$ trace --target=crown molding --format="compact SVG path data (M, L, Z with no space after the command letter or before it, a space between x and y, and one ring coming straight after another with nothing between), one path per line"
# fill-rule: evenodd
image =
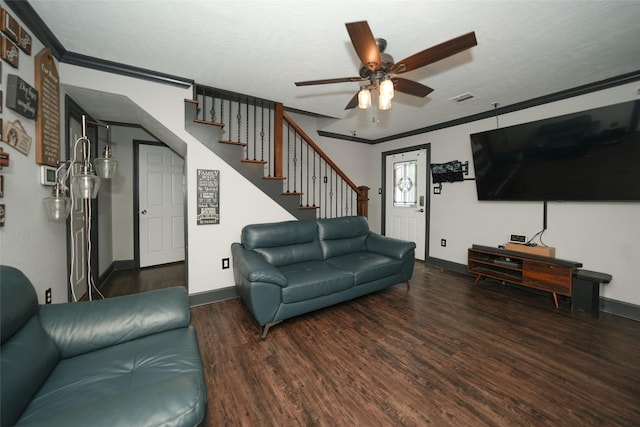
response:
M47 47L51 49L53 55L59 62L132 77L167 84L188 88L194 85L194 81L186 78L171 75L155 71L127 65L68 51L64 47L29 3L23 0L5 0L5 2L12 11L29 29L37 39Z

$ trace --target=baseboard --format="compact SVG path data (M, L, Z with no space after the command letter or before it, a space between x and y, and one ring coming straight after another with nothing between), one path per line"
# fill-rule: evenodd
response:
M601 297L599 302L601 311L638 321L640 321L640 306L633 304Z
M209 304L223 301L238 298L238 294L235 286L229 286L229 287L217 289L210 291L192 294L189 295L189 303L191 307Z
M622 317L628 318L633 320L640 321L640 306L633 304L611 299L600 297L600 310L604 312ZM429 257L426 261L427 264L442 268L451 271L464 274L470 274L467 270L467 265L453 262L436 258ZM533 289L527 288L528 289L533 291Z
M426 261L427 264L442 268L446 270L453 271L459 273L465 274L469 274L467 268L467 264L461 264L450 261L432 257L428 257Z

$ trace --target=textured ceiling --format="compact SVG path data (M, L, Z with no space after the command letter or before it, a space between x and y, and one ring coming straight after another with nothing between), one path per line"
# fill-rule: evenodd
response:
M491 110L494 102L506 106L628 73L640 70L640 1L347 1L132 1L29 0L31 5L67 51L192 79L198 83L281 102L288 107L336 118L320 121L323 131L369 139L377 139ZM294 81L357 76L360 64L343 24L366 19L375 35L388 41L387 53L399 60L434 45L471 31L476 31L478 46L431 65L401 75L436 89L427 98L418 98L398 93L390 111L343 110L358 88L358 83L295 87ZM461 105L448 99L467 92L478 97Z

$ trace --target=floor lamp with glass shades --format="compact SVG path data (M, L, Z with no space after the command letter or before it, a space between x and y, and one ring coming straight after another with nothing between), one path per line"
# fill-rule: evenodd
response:
M92 122L90 123L107 128L107 143L101 156L91 160L91 141L87 136L87 117L82 115L82 136L75 141L72 153L72 159L59 163L55 173L55 183L53 187L51 196L44 199L43 203L48 221L62 222L68 219L73 208L81 203L85 205L84 214L84 221L86 244L83 248L85 252L86 265L84 266L87 279L87 296L89 300L93 299L92 287L101 296L100 292L93 282L91 271L91 222L92 216L90 199L96 199L101 179L112 179L117 169L117 161L113 159L111 146L110 129L109 125ZM74 230L73 224L74 218L71 214L71 231L70 236L73 248ZM71 250L71 271L73 272L75 260L75 250ZM78 301L70 278L71 291L74 301Z

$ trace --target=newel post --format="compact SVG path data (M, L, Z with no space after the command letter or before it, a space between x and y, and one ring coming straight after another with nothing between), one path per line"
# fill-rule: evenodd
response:
M283 177L283 126L284 122L283 115L283 103L275 103L274 122L274 148L273 153L274 175L276 177Z
M368 192L370 188L366 186L358 186L357 207L357 215L362 216L368 217L368 203L369 199L368 196Z

